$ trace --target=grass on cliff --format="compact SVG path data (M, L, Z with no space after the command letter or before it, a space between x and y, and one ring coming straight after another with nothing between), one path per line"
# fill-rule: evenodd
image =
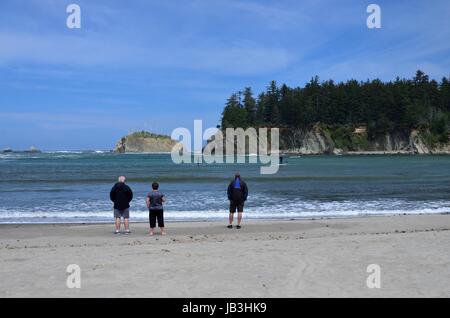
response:
M368 149L368 138L367 134L355 134L354 131L355 127L349 125L339 126L335 126L321 125L321 128L325 135L333 141L335 147L342 149L346 151L351 151L364 150Z
M165 135L156 134L146 131L136 131L138 132L133 132L126 137L129 138L145 138L162 139L166 139L171 140L171 138L169 136Z
M438 117L433 120L430 124L425 126L420 129L420 136L424 142L427 146L433 148L441 144L445 144L449 142L449 137L450 131L448 125L450 119L448 116L440 114Z

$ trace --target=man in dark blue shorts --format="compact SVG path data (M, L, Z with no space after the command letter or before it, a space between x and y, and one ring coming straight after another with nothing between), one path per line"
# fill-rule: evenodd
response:
M125 234L130 234L129 223L129 210L130 206L129 204L133 198L133 193L130 187L125 184L126 179L124 176L120 176L117 183L113 187L110 192L110 198L112 202L114 202L115 229L116 227L115 234L120 234L121 218L124 218Z
M233 225L234 214L236 211L238 212L237 229L241 229L242 212L243 214L244 203L247 199L248 195L248 189L246 183L242 180L239 172L236 172L234 180L229 184L227 191L228 198L230 202L230 206L229 223L228 228L232 229Z

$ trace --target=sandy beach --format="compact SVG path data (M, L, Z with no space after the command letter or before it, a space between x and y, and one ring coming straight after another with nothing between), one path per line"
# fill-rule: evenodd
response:
M168 223L168 236L148 237L146 223L132 223L133 234L114 236L112 224L62 225L0 225L0 274L2 278L0 289L0 297L350 297L450 297L450 215L417 215L310 220L280 221L246 221L242 229L228 229L221 222L190 222ZM66 269L69 264L78 264L81 269L81 289L69 289L66 285ZM371 264L378 264L381 270L381 288L369 289L366 284L367 268Z

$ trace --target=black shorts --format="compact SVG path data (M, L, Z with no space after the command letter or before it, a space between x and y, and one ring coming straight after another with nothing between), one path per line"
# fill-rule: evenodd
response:
M235 213L236 211L236 210L240 213L244 212L243 211L244 206L244 202L238 202L230 201L230 213Z
M156 227L156 221L158 222L158 226L161 228L165 227L164 226L164 218L163 211L162 209L160 210L150 210L149 213L149 218L150 228L152 228L152 229Z

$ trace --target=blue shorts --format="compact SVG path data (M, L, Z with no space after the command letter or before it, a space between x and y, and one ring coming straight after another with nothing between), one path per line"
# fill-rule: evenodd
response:
M128 208L123 210L114 209L114 216L116 219L119 218L129 219L129 210Z

